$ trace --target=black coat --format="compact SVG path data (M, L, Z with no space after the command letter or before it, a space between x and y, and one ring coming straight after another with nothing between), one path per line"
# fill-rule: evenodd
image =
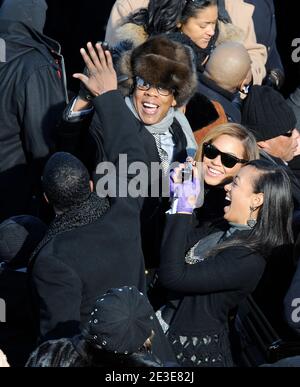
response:
M289 165L285 164L281 159L270 155L264 151L260 149L260 157L261 159L269 161L274 164L278 166L283 167L286 172L288 175L291 183L292 193L294 204L294 209L299 211L300 207L300 184L299 175L295 174L293 168L292 170L292 166L299 166L300 157L297 157L294 159L292 161ZM294 160L294 165L293 163Z
M287 293L284 299L284 308L285 320L292 329L300 336L300 261L298 261L297 268Z
M205 95L208 99L219 102L222 106L224 110L229 121L237 123L241 123L241 119L240 102L238 94L234 94L224 89L219 86L212 80L205 76L205 75L198 72L198 79L199 77L198 87L197 91L202 94Z
M254 9L253 18L254 26L257 42L266 46L268 53L268 57L267 61L266 66L267 71L273 69L279 69L284 73L282 62L276 45L277 33L274 2L273 0L245 0L245 2L254 5Z
M29 355L35 349L37 337L35 329L33 308L30 291L27 271L13 270L6 268L2 272L0 268L0 299L5 300L6 306L6 322L0 322L0 349L6 354L9 364L14 367L23 367L25 364Z
M140 199L118 197L111 200L111 208L97 220L56 235L40 250L33 262L32 274L35 287L39 298L40 328L41 335L45 338L69 337L79 332L79 322L86 322L97 298L106 292L109 288L134 285L141 291L145 291L145 283L144 262L141 247L139 218L141 205ZM128 155L128 163L145 159L144 151L139 141L139 133L140 127L133 118L131 122L126 121L127 108L121 95L117 92L110 92L95 99L94 103L101 118L106 155L118 167L118 157L120 153ZM125 124L119 126L119 119ZM118 115L118 120L112 119Z
M263 272L265 265L265 259L245 246L239 246L229 247L199 263L192 265L185 263L185 253L202 238L217 231L224 231L228 228L227 223L216 226L198 227L197 223L192 223L192 215L167 215L166 226L162 248L162 261L159 272L160 281L169 290L176 293L174 297L180 300L178 308L169 330L168 337L181 364L187 366L233 366L228 333L228 320L230 311L234 308L254 290Z
M40 193L40 177L45 160L54 151L58 124L67 101L64 69L59 44L34 30L22 23L0 20L1 57L5 60L0 61L0 184L0 219L5 219L13 215L28 213L36 213L33 207L36 203L33 197Z
M105 141L103 135L102 122L96 113L92 118L88 115L83 121L77 122L72 122L67 120L69 110L72 104L72 101L64 113L64 125L60 128L59 142L60 150L66 151L76 155L88 168L93 176L95 184L99 178L99 175L95 173L98 163L107 160ZM158 267L160 258L159 253L164 225L164 215L169 207L169 197L161 197L161 191L158 196L144 198L141 211L141 227L142 243L146 266L149 269ZM128 108L123 111L123 115L116 114L109 117L109 121L116 125L120 125L124 124L131 125L132 120L138 128L140 145L144 152L144 162L150 171L151 163L161 163L160 159L153 135L147 130L142 122L135 118L131 111ZM175 118L170 130L174 143L173 162L185 162L187 155L186 149L187 145L186 137L178 121ZM162 176L152 176L149 172L148 179L149 186L148 189L150 193L152 187L161 185ZM117 141L119 135L118 134L114 137Z

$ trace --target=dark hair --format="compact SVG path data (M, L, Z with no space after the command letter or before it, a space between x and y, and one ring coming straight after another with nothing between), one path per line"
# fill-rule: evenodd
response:
M142 25L146 30L147 34L151 35L175 31L177 23L180 21L182 11L186 4L186 0L150 0L149 3L148 8L143 8L134 13L130 14L126 20L130 22L138 25Z
M187 0L185 6L182 11L181 16L179 20L182 24L186 23L189 18L194 17L196 16L199 11L199 10L203 10L210 6L218 6L218 0Z
M284 168L264 160L252 160L243 167L250 166L254 168L259 172L253 176L252 184L254 193L264 193L264 201L258 212L257 223L250 233L246 235L237 235L237 237L221 244L211 251L208 255L213 255L227 247L240 245L244 245L258 252L267 258L272 250L277 247L288 245L293 243L292 221L293 213L293 203L290 179Z
M45 167L42 178L43 188L46 195L51 204L58 210L65 212L69 210L73 207L79 205L84 201L88 199L91 193L90 189L89 180L90 180L88 171L81 161L69 153L60 152L54 154L48 161Z

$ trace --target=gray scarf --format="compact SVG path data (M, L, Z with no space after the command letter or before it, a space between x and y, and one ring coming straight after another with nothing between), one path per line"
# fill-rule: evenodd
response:
M183 113L178 110L171 107L168 112L165 118L158 123L153 125L144 125L147 130L152 134L164 134L168 132L174 121L174 117L178 121L186 137L187 141L187 148L186 148L188 156L193 157L197 149L197 144L194 137L192 130L188 121ZM140 121L140 118L136 110L133 102L132 97L126 97L125 101L128 107L137 119Z
M198 241L187 253L185 259L186 263L191 264L199 263L205 260L208 251L212 250L216 245L232 236L236 231L252 230L249 226L232 223L229 222L230 228L224 232L225 231L219 231L211 234Z

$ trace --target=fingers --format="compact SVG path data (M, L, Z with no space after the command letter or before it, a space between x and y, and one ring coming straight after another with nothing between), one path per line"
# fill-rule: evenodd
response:
M80 51L82 57L90 74L91 74L96 71L94 64L84 48L81 48Z
M112 56L109 50L106 50L105 53L107 64L108 69L111 71L115 71L113 63Z
M100 44L98 42L96 45L96 51L91 42L87 42L87 51L83 48L80 49L80 52L84 61L89 72L89 74L94 75L106 69L107 67L107 60L103 50ZM111 55L110 58L111 60Z
M74 75L73 73L73 78L79 79L81 81L85 84L87 83L89 78L85 75L81 73L75 73Z
M101 46L100 45L100 50L97 46L98 45L99 47L99 44L96 44L97 51L97 53L95 50L91 42L87 43L87 45L89 55L94 65L98 70L102 70L102 62L104 62L105 61L103 53Z

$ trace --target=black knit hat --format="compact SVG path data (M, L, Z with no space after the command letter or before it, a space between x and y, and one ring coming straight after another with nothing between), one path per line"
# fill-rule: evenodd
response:
M12 217L4 221L0 225L0 262L3 262L13 268L18 268L27 266L30 257L33 251L44 236L47 229L47 226L39 219L35 217L27 215L18 216Z
M257 141L263 141L277 137L288 132L296 127L296 118L294 113L287 103L284 98L279 92L268 86L262 86L255 85L251 89L244 103L242 114L242 125L246 126L255 136Z
M154 328L154 319L155 313L147 298L134 287L125 287L111 289L97 301L89 322L84 328L82 333L85 339L97 347L106 351L121 354L130 354L138 351L151 335Z

